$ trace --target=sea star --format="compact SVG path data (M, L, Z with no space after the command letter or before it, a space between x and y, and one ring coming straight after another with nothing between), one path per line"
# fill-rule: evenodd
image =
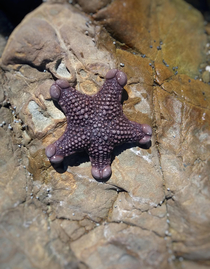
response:
M72 154L76 152L86 150L89 156L92 166L92 176L98 180L107 180L111 175L111 153L115 146L127 142L136 142L142 144L148 143L151 139L152 133L152 128L146 124L141 124L128 120L123 113L121 102L120 104L123 88L127 82L127 77L125 73L116 69L111 69L106 75L106 79L102 87L99 92L92 96L83 94L72 88L66 80L58 80L50 87L50 94L53 100L56 100L65 114L67 119L67 126L63 135L55 142L47 147L45 151L47 156L52 163L59 163L63 161L64 157Z

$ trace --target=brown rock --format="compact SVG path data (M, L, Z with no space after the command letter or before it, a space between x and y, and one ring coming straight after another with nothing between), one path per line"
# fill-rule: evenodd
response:
M94 0L90 1L82 0L77 0L76 2L80 5L85 12L90 13L94 13L100 9L108 5L111 1L109 0Z
M28 24L24 24L22 27L21 23L18 28L16 28L11 37L10 37L6 46L6 52L2 56L2 61L4 65L13 64L32 64L38 68L43 68L45 63L45 59L49 59L49 62L55 60L57 55L61 53L58 37L56 35L51 25L44 20L41 20L36 18L32 18ZM43 58L42 49L46 48L46 53Z
M171 76L172 78L173 73L165 66L164 65L159 63L155 63L155 73L156 73L155 77L155 81L160 85L162 85L164 81L170 78Z
M116 0L106 7L94 15L94 18L101 21L102 23L113 36L115 38L129 47L135 49L153 60L160 63L164 60L170 67L179 66L179 71L193 77L198 73L199 63L203 63L205 56L203 49L206 44L206 36L204 32L203 17L196 9L190 8L188 4L183 1L179 0L172 2L165 0L161 1L161 5L158 1L146 1L142 0L138 1L134 0Z
M90 268L132 268L136 269L141 268L154 268L152 267L166 268L167 264L165 261L168 255L166 249L166 243L158 236L151 232L138 227L134 227L121 223L111 223L109 224L101 225L94 230L83 236L82 238L71 244L72 249L78 258L86 261Z
M210 202L206 194L209 190L208 175L210 171L209 160L209 144L208 139L210 131L208 106L210 98L209 93L209 86L199 81L195 81L189 82L185 76L180 76L168 83L166 83L167 87L163 84L164 91L158 87L155 92L155 96L157 123L159 127L157 132L161 157L161 164L166 186L173 193L172 200L168 200L168 211L172 237L175 241L180 240L185 243L178 242L174 244L174 249L178 256L187 258L197 257L197 259L209 260L209 243L208 239L210 234L207 232L209 229L209 221L210 216L208 210Z

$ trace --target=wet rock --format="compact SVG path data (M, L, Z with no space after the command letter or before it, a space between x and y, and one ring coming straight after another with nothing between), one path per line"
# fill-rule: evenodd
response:
M9 39L0 61L1 71L0 122L6 122L0 126L0 212L1 242L4 246L0 262L4 268L18 266L22 268L114 268L187 268L208 267L210 249L209 226L210 189L209 184L210 116L209 112L210 100L210 86L198 80L191 79L203 59L203 46L205 39L203 32L203 22L200 13L193 9L189 10L187 4L178 0L174 3L165 1L159 6L151 1L97 1L79 2L74 6L62 0L57 4L53 1L44 4L27 16L15 30ZM150 148L141 148L135 144L118 146L114 151L112 167L112 177L105 183L96 182L91 176L91 167L88 156L84 153L75 154L66 158L61 166L52 166L44 153L45 147L59 138L66 128L66 119L59 107L52 101L48 90L55 79L65 78L79 91L86 94L94 94L100 89L107 71L114 67L122 70L127 74L128 80L123 97L123 109L126 116L131 120L153 126L152 144ZM92 19L78 8L78 3L85 12L97 12ZM97 21L101 20L106 29Z
M160 63L165 60L172 70L172 67L179 66L180 71L192 77L194 77L198 72L199 63L203 63L205 56L203 49L206 43L206 36L204 32L203 16L196 10L183 1L178 0L173 3L169 1L162 1L160 6L158 2L148 1L140 1L132 0L122 1L118 0L113 2L103 9L99 10L94 16L95 19L101 21L102 23L111 34L115 38L129 47L137 50L147 57Z

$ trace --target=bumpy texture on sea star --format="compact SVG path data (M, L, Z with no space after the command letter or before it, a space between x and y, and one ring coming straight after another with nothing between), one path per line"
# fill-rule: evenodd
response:
M151 140L152 130L150 126L146 124L141 124L128 120L123 113L122 106L120 102L123 89L127 82L127 76L123 72L116 69L111 69L106 75L106 79L102 87L98 93L91 96L80 93L70 86L68 82L64 80L58 80L50 87L50 94L53 100L57 100L67 118L67 126L65 132L57 141L47 147L45 151L47 156L52 163L59 163L63 161L64 157L72 154L76 152L86 150L89 156L92 166L92 174L95 179L100 180L108 179L111 175L111 153L115 146L127 142L136 142L142 144L148 143Z

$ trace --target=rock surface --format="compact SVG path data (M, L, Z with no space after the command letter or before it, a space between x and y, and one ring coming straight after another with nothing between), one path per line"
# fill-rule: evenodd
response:
M0 260L1 268L92 268L107 269L148 268L210 268L210 178L210 86L202 81L192 79L198 72L198 68L205 60L204 48L206 40L202 18L199 12L181 0L171 1L166 0L158 1L98 1L98 7L93 0L88 2L78 0L76 6L65 3L45 3L26 17L10 36L0 61L0 144L1 148L0 155ZM96 182L91 175L90 163L86 154L80 153L66 158L62 167L52 167L44 153L45 147L56 140L65 130L66 120L60 109L55 107L49 95L49 88L55 79L66 78L78 91L88 94L95 94L103 83L106 72L112 68L120 68L127 74L128 82L125 89L123 110L129 119L153 126L153 140L151 149L139 148L138 145L125 145L115 148L112 166L112 177L105 183ZM94 12L93 17L84 12Z

